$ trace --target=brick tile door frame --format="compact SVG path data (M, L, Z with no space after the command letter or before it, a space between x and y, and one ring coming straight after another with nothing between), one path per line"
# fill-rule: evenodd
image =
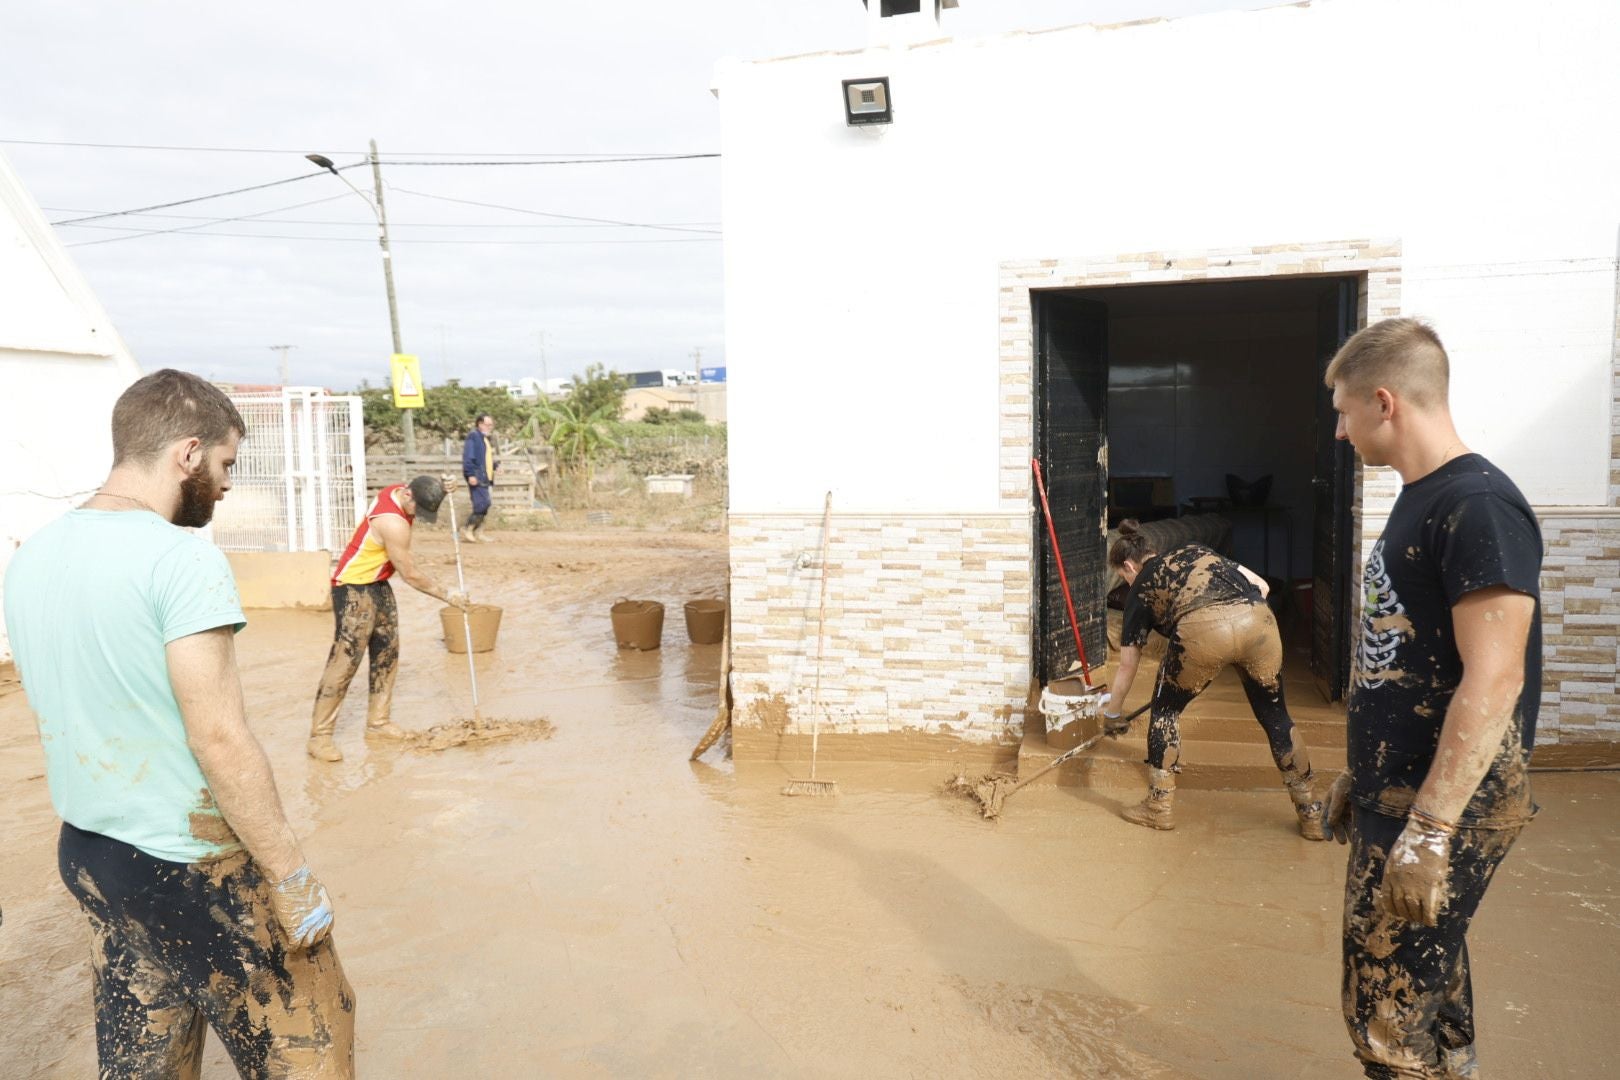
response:
M1034 368L1032 291L1230 280L1259 280L1290 276L1360 277L1360 322L1364 325L1401 314L1401 250L1399 240L1363 239L1196 250L1174 250L1002 261L999 267L998 340L999 506L1004 512L1034 514L1029 464L1034 445ZM1399 478L1390 468L1365 468L1357 459L1352 491L1352 525L1358 569L1384 526L1398 490ZM1352 620L1359 619L1360 593L1352 589ZM1038 601L1032 584L1030 598L1031 626ZM1034 558L1032 531L1029 558Z

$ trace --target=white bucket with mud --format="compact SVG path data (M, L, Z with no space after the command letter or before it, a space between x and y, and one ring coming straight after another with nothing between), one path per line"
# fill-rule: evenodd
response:
M446 646L451 653L463 654L467 652L467 630L470 626L472 651L478 653L491 651L495 647L503 609L492 605L473 605L467 613L467 619L465 625L461 609L448 605L441 609L441 622Z
M613 605L610 612L615 639L620 648L629 648L646 651L660 648L664 616L664 605L658 601L622 599Z
M1089 690L1081 678L1064 678L1043 686L1037 707L1045 722L1047 743L1050 747L1067 749L1095 731L1097 715L1102 707L1094 690Z

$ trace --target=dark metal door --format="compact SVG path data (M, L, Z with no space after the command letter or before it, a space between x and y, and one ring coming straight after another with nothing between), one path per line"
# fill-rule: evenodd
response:
M1337 349L1359 328L1359 279L1341 279L1325 282L1318 301L1318 345L1315 473L1313 480L1313 571L1311 637L1311 668L1319 689L1328 701L1340 700L1348 688L1350 667L1349 636L1350 602L1354 564L1351 514L1354 467L1352 447L1335 438L1337 419L1331 404L1332 394L1320 381Z
M1107 309L1103 303L1054 293L1032 293L1036 351L1035 446L1046 478L1049 500L1088 662L1095 666L1106 659L1105 567L1107 460L1106 415L1107 369L1106 349ZM1037 496L1034 501L1038 604L1036 635L1036 674L1043 684L1066 675L1077 656L1060 582Z

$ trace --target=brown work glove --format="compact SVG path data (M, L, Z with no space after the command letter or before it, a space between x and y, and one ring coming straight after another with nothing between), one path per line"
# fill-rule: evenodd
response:
M1450 853L1453 829L1431 819L1411 816L1389 852L1385 865L1378 900L1380 906L1386 913L1410 922L1433 927L1449 900Z
M270 883L270 903L277 919L294 949L306 949L316 944L329 933L334 917L332 905L327 893L306 864L285 879Z
M1323 824L1326 831L1341 844L1348 844L1351 824L1351 801L1352 779L1351 774L1347 768L1336 778L1324 798L1323 811Z

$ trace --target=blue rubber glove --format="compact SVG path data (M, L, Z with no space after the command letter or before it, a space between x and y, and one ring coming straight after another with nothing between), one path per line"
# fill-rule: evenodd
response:
M327 893L306 864L284 879L270 884L272 909L294 948L305 949L315 945L329 933L334 919L334 912Z

